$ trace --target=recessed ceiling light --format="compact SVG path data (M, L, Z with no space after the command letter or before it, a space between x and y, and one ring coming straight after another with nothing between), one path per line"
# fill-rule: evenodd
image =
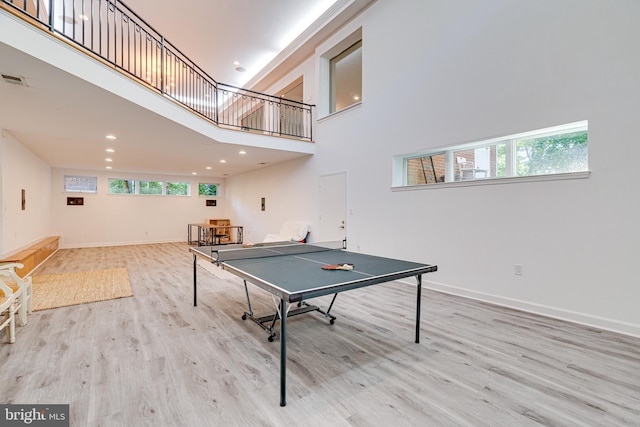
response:
M238 152L240 153L238 154L245 155L246 153L246 151L242 150Z
M192 175L197 175L197 172L192 172Z
M106 166L105 169L112 169L112 167L110 166Z
M109 134L110 135L106 135L106 138L111 140L115 140L116 138L116 136Z
M224 160L220 160L220 163L226 163L226 160L222 159Z
M211 170L213 168L211 166L207 166L206 168L207 170Z
M105 161L110 162L114 161L110 158L106 158Z
M357 95L352 98L357 101L358 100L360 99L359 96L358 97Z
M234 63L232 63L236 66L239 66L240 65L239 61L234 61Z
M104 151L111 153L115 152L115 150L111 148L108 148Z

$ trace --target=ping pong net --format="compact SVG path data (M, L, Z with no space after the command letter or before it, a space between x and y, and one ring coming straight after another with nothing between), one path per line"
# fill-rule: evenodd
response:
M280 242L258 243L250 246L226 248L212 249L211 254L212 262L218 264L228 261L243 259L250 259L271 257L289 255L298 255L307 253L328 251L345 249L343 240L342 241L328 242L308 244L297 242Z

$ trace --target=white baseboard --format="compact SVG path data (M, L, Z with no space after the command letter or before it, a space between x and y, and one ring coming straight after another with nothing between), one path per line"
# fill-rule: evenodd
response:
M573 311L551 306L542 305L520 300L502 297L495 295L478 292L441 283L428 281L423 280L423 288L480 301L522 311L595 328L640 338L640 325L620 321L616 320ZM415 285L414 281L406 282Z

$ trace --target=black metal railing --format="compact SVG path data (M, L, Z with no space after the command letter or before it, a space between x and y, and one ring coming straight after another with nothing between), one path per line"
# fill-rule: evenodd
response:
M220 126L312 141L312 105L265 94L217 82L122 2L117 0L0 0L12 10L32 18L32 22L44 30L62 36L89 54L94 55L143 84L148 86Z

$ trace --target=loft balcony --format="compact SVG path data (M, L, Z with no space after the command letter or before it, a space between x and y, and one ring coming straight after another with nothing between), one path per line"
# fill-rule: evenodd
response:
M124 73L133 79L167 97L218 126L247 131L252 131L310 141L312 140L312 105L265 94L217 82L123 3L118 1L102 0L0 0L9 8L43 30L64 38L84 52ZM59 20L52 18L57 15L64 16Z
M29 64L35 58L44 64L40 74L43 78L22 94L5 84L4 100L9 101L5 94L15 92L15 102L3 106L21 118L35 112L34 105L46 110L29 120L30 126L44 126L61 108L56 106L71 104L69 110L78 117L64 117L58 120L82 122L83 107L78 105L97 91L96 87L153 112L188 129L173 138L195 140L194 144L205 147L200 154L207 157L206 147L214 145L219 152L230 153L228 145L252 147L264 150L261 165L313 154L312 105L221 83L216 81L120 1L93 0L0 0L0 19L4 19L0 29L0 43L11 55L4 53L0 71L5 75L7 66L23 62L27 70L35 69ZM128 108L122 99L115 101L103 120L125 124L127 117L117 116ZM157 140L174 135L164 128L167 124L149 126L147 138ZM188 173L177 167L169 170L130 165L127 170L156 171L164 173ZM52 87L68 78L67 74L73 74L76 82L73 90ZM78 167L79 162L51 162L54 167ZM38 150L31 147L28 131L22 131L19 140L26 140L28 147L38 154ZM146 112L138 110L128 116L140 116L138 125L144 125ZM217 175L227 176L251 169L246 167ZM39 84L44 85L43 94L33 95ZM13 131L12 126L0 121L0 127ZM45 108L43 103L52 102L55 97L57 104ZM181 141L183 153L189 151L186 143ZM25 106L28 93L32 98L32 104ZM15 110L23 104L25 108L19 115ZM31 57L13 55L13 51L26 54ZM50 135L48 143L52 145L56 135ZM75 150L68 150L67 156L72 159ZM177 163L180 153L170 158ZM68 136L68 144L74 143ZM76 125L79 133L82 126Z

